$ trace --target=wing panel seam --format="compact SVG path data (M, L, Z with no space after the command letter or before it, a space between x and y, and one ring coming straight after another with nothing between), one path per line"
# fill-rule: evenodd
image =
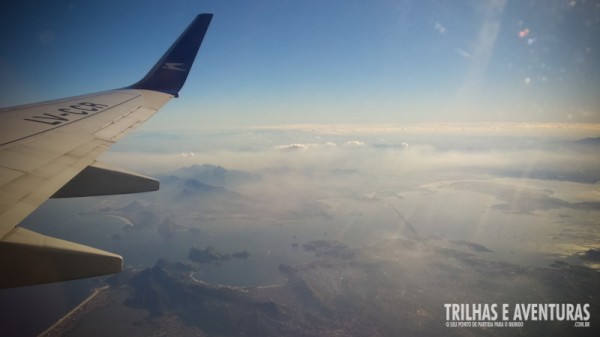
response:
M17 143L23 140L42 134L55 130L59 129L62 127L73 124L91 117L99 115L109 111L113 109L129 102L143 96L142 94L138 93L134 96L105 110L95 114L89 115L73 121L67 122L51 128L32 134L0 144L0 148L10 144Z

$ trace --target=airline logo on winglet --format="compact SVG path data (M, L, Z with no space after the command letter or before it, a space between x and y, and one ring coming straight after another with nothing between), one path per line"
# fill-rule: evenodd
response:
M169 70L186 71L186 70L179 67L180 66L185 64L183 63L168 63L168 62L164 64L162 68L165 69Z

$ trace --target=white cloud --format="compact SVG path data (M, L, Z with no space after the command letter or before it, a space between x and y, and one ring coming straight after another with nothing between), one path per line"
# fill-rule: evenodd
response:
M160 173L195 164L216 164L226 168L255 172L283 168L288 171L309 172L319 175L326 175L332 172L356 172L369 175L411 176L443 172L462 171L466 169L489 170L520 170L524 167L537 168L570 169L574 167L583 170L595 170L600 164L596 156L583 156L579 154L543 148L520 148L512 145L508 140L531 136L561 139L574 139L592 137L600 132L600 126L592 124L483 124L479 125L438 124L426 125L374 127L336 128L334 135L326 133L332 127L314 128L309 132L290 133L267 131L268 136L260 135L263 145L254 144L252 150L240 149L240 144L247 144L245 137L257 137L256 133L248 133L245 129L236 133L230 132L219 135L207 134L212 144L227 144L222 147L200 150L192 149L175 153L152 153L141 151L109 152L100 159L114 165L148 174ZM376 141L384 134L389 147L371 147L361 140L342 140L355 136ZM314 140L317 135L324 141L320 143L304 142L284 142L288 138L302 138ZM446 139L455 145L442 151L431 145L431 139L443 139L436 144L443 147ZM206 143L201 134L196 143ZM137 138L140 148L144 148L142 138ZM233 144L225 140L232 137L236 140ZM177 148L166 143L164 148ZM461 149L476 147L477 151ZM336 141L345 145L338 147ZM272 143L286 144L277 146ZM482 141L487 145L480 145Z
M312 144L302 144L294 143L296 144L282 145L277 146L274 148L278 150L289 151L293 151L304 150L308 149L311 145Z
M365 143L363 141L353 140L352 141L348 141L347 140L346 145L351 146L357 146L362 147L360 146L365 146Z
M441 23L437 22L436 22L434 26L434 28L438 33L442 34L446 34L448 32L446 28Z
M471 53L463 49L456 47L455 49L454 47L454 52L460 56L467 59L471 57Z

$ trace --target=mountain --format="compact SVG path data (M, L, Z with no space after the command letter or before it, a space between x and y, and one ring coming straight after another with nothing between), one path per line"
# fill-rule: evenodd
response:
M103 213L119 216L129 221L131 227L126 227L126 229L152 227L158 225L160 218L160 212L154 204L145 205L135 200L119 208L107 208L102 210Z
M182 318L187 324L197 326L210 335L228 336L237 336L241 332L256 336L277 336L286 335L288 318L278 305L271 301L258 299L250 295L243 289L225 286L215 286L196 281L191 277L192 269L187 265L179 263L173 263L160 259L155 266L141 271L130 280L129 285L133 287L133 296L126 301L126 305L136 308L148 310L152 318L167 315L176 315Z
M255 179L253 175L245 172L232 170L227 170L220 166L204 164L205 165L194 165L176 170L167 175L159 177L162 184L160 189L167 190L171 190L175 192L174 196L177 198L194 199L212 197L223 197L230 200L241 196L241 195L228 189L233 187L237 184L251 179Z
M207 185L223 187L230 187L239 184L255 180L259 178L258 176L250 173L236 170L228 170L222 167L208 164L202 165L194 165L176 170L169 175L161 178L161 181L167 182L171 182L174 180L187 179L191 179Z
M134 213L143 212L148 210L148 208L137 201L132 201L125 206L114 210L118 212L130 213Z
M242 196L239 193L231 191L223 187L210 185L203 183L196 179L184 179L186 180L181 180L174 184L174 186L178 191L177 197L187 199L185 200L198 199L203 199L210 198L216 200L220 199L233 200Z
M199 264L203 264L208 263L218 265L219 263L228 261L233 258L245 260L251 255L247 251L235 252L231 254L222 252L218 250L211 246L207 246L204 250L196 247L192 247L188 256L189 259L194 262Z
M600 146L600 137L595 137L597 138L587 138L574 141L575 144L587 146Z

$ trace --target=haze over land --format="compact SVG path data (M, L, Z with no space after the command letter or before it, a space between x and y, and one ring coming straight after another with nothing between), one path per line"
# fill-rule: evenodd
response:
M276 224L285 213L319 216L326 220L331 216L344 217L347 224L356 221L355 217L364 208L367 215L376 217L377 229L391 225L379 235L391 235L397 228L396 222L410 221L421 235L479 242L485 245L497 245L496 252L515 250L520 253L575 254L577 249L573 242L564 245L548 242L546 235L574 235L562 226L566 223L595 223L589 212L598 210L598 183L600 179L600 159L598 155L598 125L546 124L521 125L517 124L422 124L402 126L294 126L231 130L220 133L200 130L181 134L177 139L164 143L166 148L143 144L144 133L107 155L106 160L157 173L183 166L206 163L216 164L234 172L220 177L208 177L205 183L229 188L245 196L265 201L259 210L261 223L272 219ZM135 162L123 160L133 153L139 157ZM154 149L151 153L136 150L135 146ZM585 235L592 245L597 235ZM354 235L350 229L336 235ZM168 148L176 148L182 152L172 153Z
M443 303L592 303L592 325L597 324L598 268L600 197L597 183L600 179L600 148L595 125L437 125L395 127L294 126L229 130L197 130L175 136L142 131L115 147L103 160L119 166L153 174L161 179L161 191L148 194L50 201L28 220L28 226L38 231L123 254L126 270L110 282L114 286L105 292L105 306L91 311L66 335L73 336L108 333L93 327L105 326L113 313L123 311L122 320L110 326L110 332L129 331L133 323L138 328L129 333L150 336L170 327L179 333L235 336L258 331L263 335L324 336L340 330L345 335L393 335L399 331L416 335L465 334L468 330L446 329ZM477 330L492 335L573 331L571 322L525 323L525 327L506 330Z

